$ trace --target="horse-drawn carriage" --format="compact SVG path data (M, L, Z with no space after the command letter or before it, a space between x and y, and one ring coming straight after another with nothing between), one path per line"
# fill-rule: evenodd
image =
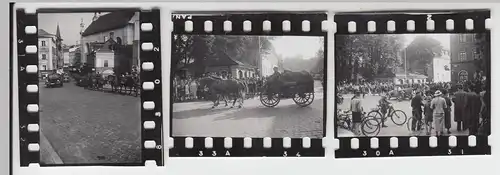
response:
M285 71L282 75L278 76L272 76L265 82L260 95L260 100L263 105L267 107L273 107L279 104L281 99L285 99L292 98L295 103L301 107L305 107L309 105L313 102L314 98L314 78L310 73L306 72L299 72Z

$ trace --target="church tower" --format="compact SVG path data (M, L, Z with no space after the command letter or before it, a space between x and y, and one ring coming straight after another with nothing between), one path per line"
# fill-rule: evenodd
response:
M63 41L61 37L60 32L59 24L57 22L56 37L55 35L56 39L56 68L58 68L58 69L63 67L63 54L62 41Z
M86 63L86 57L85 50L86 52L85 46L85 42L84 42L82 34L84 33L85 25L83 19L84 18L81 18L80 29L80 47L79 45L80 49L80 62L82 63Z

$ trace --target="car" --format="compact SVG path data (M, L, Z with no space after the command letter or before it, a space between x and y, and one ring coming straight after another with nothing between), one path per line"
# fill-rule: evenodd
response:
M57 87L63 87L63 79L61 75L57 74L52 74L48 75L45 82L45 86L46 88Z
M66 83L71 81L71 80L68 74L64 74L63 78L63 82Z

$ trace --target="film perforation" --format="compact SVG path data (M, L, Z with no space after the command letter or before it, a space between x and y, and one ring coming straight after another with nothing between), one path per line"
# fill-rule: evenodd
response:
M37 24L36 14L30 13L31 14L25 13L25 9L18 9L16 14L17 18L17 47L18 59L23 61L18 61L18 67L15 69L18 70L19 104L19 127L21 166L27 166L32 163L38 163L39 157L39 143L40 139L38 135L39 130L37 128L39 122L38 89L32 85L37 85L37 71L38 59L37 36L33 32L34 28L36 32Z
M337 25L335 36L337 54L336 59L336 99L335 137L339 144L335 158L411 156L491 155L491 148L489 144L489 118L491 114L487 111L491 106L489 101L490 81L491 76L489 64L490 54L490 16L489 11L477 10L463 12L406 14L398 12L383 14L335 14L335 24ZM379 64L371 59L382 53L387 57L394 57L400 65L389 62L384 63L396 70L394 79L386 75L377 75L388 80L374 83L376 78L366 77L364 73L359 74L359 80L353 82L348 78L349 71L342 73L342 67L349 67L348 62L341 59L350 59L350 55L342 55L343 53L360 54L360 62L372 60L371 65ZM432 72L425 75L425 81L415 77L418 73L417 65L407 64L422 47L439 47L438 51L432 51L431 64L433 72L440 71L435 60L447 57L448 63L444 63L450 77L446 80L441 80ZM356 99L358 93L363 95L357 99L370 107L364 107L360 124L357 129L344 129L346 124L341 115L351 117L355 114L341 112L350 101L346 101L346 96L354 95ZM436 99L459 100L450 102L445 101L444 113L439 113L437 119L432 114L432 107L430 115L426 114L423 107ZM385 119L385 113L381 121L372 111L380 111L380 102L373 99L386 99L391 106L387 116L393 121ZM408 120L403 121L399 127L390 110L401 110ZM463 94L467 94L468 100L477 100L475 107L471 105L460 107L455 107L464 103L459 99ZM409 98L402 95L402 99L396 101L390 97L400 98L392 92L404 92L407 87L411 87ZM421 99L420 103L422 108L415 113L413 103L417 96ZM385 92L371 87L379 87L383 84L392 86ZM476 112L469 113L465 110L482 110L478 117ZM380 46L368 46L371 42L388 45ZM427 90L420 88L423 83L431 88ZM391 37L403 39L406 44L397 40L391 40ZM466 60L470 60L478 63L470 66ZM358 48L360 53L356 53L348 48ZM429 42L434 42L437 46L429 46ZM465 119L472 123L463 124ZM356 92L353 87L361 87ZM370 125L375 132L369 131ZM437 124L433 119L443 123ZM393 49L394 53L386 51ZM373 67L363 67L368 70ZM372 105L378 107L369 109ZM452 119L458 115L459 119ZM421 116L419 120L415 115ZM394 43L390 45L387 41ZM361 48L370 48L365 50Z
M141 99L143 103L142 119L144 129L142 140L144 144L143 162L150 160L155 162L157 166L163 166L163 143L162 134L163 130L162 123L162 104L161 59L161 45L160 36L161 32L160 21L160 13L159 9L152 9L147 11L142 11L140 16L141 30L141 46L140 59L142 68L141 71L141 80L142 84Z
M163 152L161 106L161 66L156 69L153 67L161 65L159 11L155 9L146 12L132 9L45 9L35 8L17 9L18 81L19 94L20 156L21 166L68 166L101 165L140 166L147 164L163 165ZM107 101L111 98L116 99L109 104L97 101L92 102L102 104L98 108L107 107L104 113L113 109L112 104L121 105L124 110L103 116L92 109L85 109L87 101L75 102L83 94ZM75 27L60 21L57 15L64 15L66 19L81 21L80 25ZM87 136L83 139L77 139L88 132L88 124L92 125L92 136ZM130 118L122 113L127 110L131 115L136 109L138 114ZM82 112L91 116L83 116L71 112ZM73 156L76 152L81 154L77 161ZM138 140L136 144L129 142L131 138ZM134 110L126 109L128 105L135 106ZM68 128L73 128L70 134L65 134ZM85 13L95 13L91 16L80 15ZM98 75L102 77L106 73L106 79L98 79ZM61 108L60 113L54 113L56 108ZM120 81L116 75L125 75ZM133 103L133 99L137 99L137 107ZM106 138L102 137L102 131L106 132ZM63 146L66 150L55 150ZM60 105L61 98L66 103ZM106 147L114 147L106 152ZM108 79L113 74L114 80ZM72 134L72 138L65 137ZM65 129L59 130L62 125ZM65 96L75 99L63 98ZM78 132L72 131L77 128Z

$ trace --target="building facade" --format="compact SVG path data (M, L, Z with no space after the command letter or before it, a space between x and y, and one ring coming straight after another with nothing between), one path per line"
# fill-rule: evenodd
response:
M83 21L81 25L82 30L81 35L81 39L82 63L86 63L98 69L108 67L118 67L117 73L131 72L132 67L139 67L140 59L140 49L139 45L140 39L139 35L140 31L140 25L139 12L123 10L100 15L96 13L92 22L88 27L83 30L84 26ZM109 42L114 44L111 46L102 46ZM101 46L101 48L97 48L94 46ZM104 50L110 50L108 52Z
M63 53L62 58L63 56L62 60L63 58L63 67L66 68L70 66L71 66L70 58L69 53L69 49L70 48L66 47L64 48L63 49Z
M54 34L51 34L42 29L38 29L38 47L39 63L39 67L40 71L49 71L55 69L56 69L56 58L57 60L56 53L57 55L55 36Z
M433 82L437 83L438 82L449 82L451 81L451 77L450 58L450 52L448 51L444 51L441 57L435 57L433 60L433 65L432 63L433 69Z
M451 39L450 46L451 82L454 83L460 83L474 79L474 73L475 75L479 70L480 72L477 62L482 59L481 53L478 52L478 47L476 44L476 34L452 34L450 38Z

